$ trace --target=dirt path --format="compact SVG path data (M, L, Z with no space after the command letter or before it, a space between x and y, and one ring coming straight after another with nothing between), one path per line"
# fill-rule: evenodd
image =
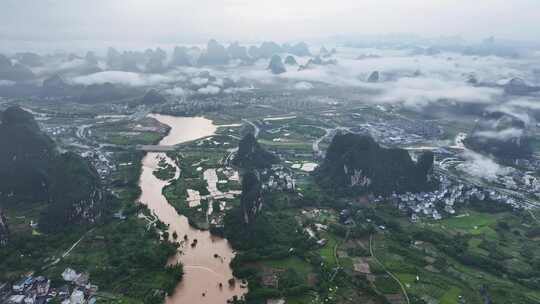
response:
M377 257L376 257L374 252L372 242L373 244L373 235L370 235L369 244L369 248L371 257L383 268L386 273L396 281L399 285L405 298L407 304L410 304L410 301L404 285L401 282L394 274L387 270L387 269Z
M88 234L92 232L95 228L92 228L85 233L68 249L60 256L62 257L57 258L52 262L42 267L42 270L46 269L57 264L64 258L68 256L79 244Z

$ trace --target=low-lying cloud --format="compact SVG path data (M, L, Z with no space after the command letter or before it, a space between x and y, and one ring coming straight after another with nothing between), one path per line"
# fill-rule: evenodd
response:
M196 91L200 94L207 95L215 95L220 93L221 89L221 88L212 85L208 85L208 86L201 88L200 88Z
M515 128L508 128L503 130L497 131L481 131L475 132L475 136L483 137L487 138L500 140L504 141L515 138L518 138L522 136L524 132L524 130Z
M456 166L457 169L462 171L472 176L484 179L490 181L495 180L498 176L502 176L510 174L514 170L509 167L504 167L496 163L495 161L488 157L472 151L467 150L461 155L465 158L465 162Z
M294 85L294 89L299 90L308 90L313 89L314 85L310 83L305 81L300 81L302 82L298 82Z
M183 88L179 87L173 87L175 88L168 89L164 91L167 94L175 96L184 96L186 95L186 91Z
M11 86L15 85L16 82L8 80L4 80L0 79L0 86Z
M131 72L115 71L105 71L83 76L74 77L71 81L76 84L88 85L97 84L110 83L131 86L152 86L170 82L173 80L165 75L153 74L144 74Z
M73 83L86 85L107 82L132 86L160 86L169 90L171 95L180 95L192 93L205 94L232 93L244 91L253 86L277 85L282 84L287 88L295 90L309 90L318 84L341 87L353 87L370 94L370 100L377 103L393 103L416 109L435 103L473 103L500 106L506 98L501 87L486 85L473 85L466 82L471 74L482 83L494 84L503 79L518 77L534 81L533 73L530 68L532 58L509 59L492 56L480 57L469 56L453 53L445 53L433 56L418 56L410 55L410 50L388 50L340 48L335 56L337 64L317 65L312 64L308 69L299 70L298 66L287 66L287 72L275 76L267 69L269 60L258 60L252 65L230 65L217 68L209 67L178 67L164 74L150 74L114 71L109 71L71 78ZM507 111L523 108L540 109L540 103L526 99L517 99L503 104L508 106ZM375 84L365 81L373 71L379 71L381 80ZM229 88L224 83L224 79L232 80L238 88ZM298 64L306 64L308 57L297 57ZM362 54L373 54L377 56L363 56ZM180 91L177 87L185 88ZM187 88L195 90L190 92ZM212 76L202 76L208 74Z
M191 79L191 83L195 85L200 86L204 85L208 83L209 79L205 78L197 77Z
M399 102L410 107L422 107L434 102L438 102L442 100L461 103L489 103L502 94L502 90L494 88L474 87L463 83L423 77L421 78L403 78L388 84L381 95L376 100L383 103L392 103Z

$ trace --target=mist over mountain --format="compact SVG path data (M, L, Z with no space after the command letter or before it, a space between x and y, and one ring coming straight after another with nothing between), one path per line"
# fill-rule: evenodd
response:
M298 65L298 64L294 56L289 55L285 58L284 63L285 65L289 65L294 66Z
M70 91L71 87L60 75L56 74L43 80L40 95L44 97L59 97L68 96L72 93Z
M229 60L229 56L225 47L217 42L216 40L210 40L207 45L206 51L202 53L198 60L198 65L222 65L227 64L228 60Z
M540 86L534 86L529 84L524 80L520 78L513 78L507 82L504 86L504 90L506 94L513 95L527 95L533 93L540 92Z
M150 105L153 104L158 104L163 103L167 101L166 98L157 91L153 89L146 92L146 93L142 99L141 103Z
M532 152L529 137L527 133L527 127L526 122L519 118L508 113L494 111L485 114L477 123L471 135L465 140L465 144L473 150L487 154L503 160L512 162L517 159L531 157Z
M311 52L310 52L308 44L304 42L299 42L297 43L292 45L286 44L283 45L283 50L294 55L302 57L311 56Z
M239 42L233 42L227 47L227 51L231 59L247 60L249 58L246 47L239 44Z
M171 60L170 65L175 67L178 66L191 66L191 59L188 53L188 49L185 47L178 47L178 46L174 48L174 49Z
M367 80L367 82L374 83L375 83L379 82L380 78L380 73L377 71L375 71L371 73Z
M11 81L25 81L34 79L35 77L34 73L26 66L22 64L18 63L12 63L10 59L5 56L0 54L0 79Z
M283 63L282 58L278 55L273 55L269 63L268 68L273 74L281 74L286 72L286 69Z

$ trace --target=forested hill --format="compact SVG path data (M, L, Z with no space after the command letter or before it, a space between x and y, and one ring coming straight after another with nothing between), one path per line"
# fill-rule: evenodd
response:
M379 146L371 137L357 134L337 134L328 149L324 162L314 173L317 180L324 188L342 195L370 193L385 195L393 193L416 192L424 191L431 188L428 175L433 165L434 157L432 153L428 152L420 156L418 162L414 162L406 150L394 148L389 149Z
M0 135L1 146L0 151L0 204L15 208L21 204L47 204L40 218L39 225L40 229L46 231L55 231L65 228L66 224L83 221L93 221L99 216L103 195L98 174L88 161L73 153L60 154L53 140L42 132L31 114L18 107L10 107L1 114Z
M10 200L23 201L46 201L48 197L47 183L49 168L51 164L57 156L54 143L48 136L41 132L32 115L18 107L10 107L1 114L2 122L0 125L0 141L3 145L0 149L0 190L4 196L10 197Z

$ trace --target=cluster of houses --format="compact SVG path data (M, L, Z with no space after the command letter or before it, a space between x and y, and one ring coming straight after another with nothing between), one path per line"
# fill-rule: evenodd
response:
M389 124L384 122L367 122L369 123L364 123L350 130L355 133L368 134L375 138L377 142L381 144L390 146L403 145L409 145L421 142L421 141L425 139L421 136L414 133L408 132L401 128ZM361 118L361 114L353 114L353 116L357 115Z
M4 294L2 300L8 303L18 304L23 303L27 304L42 303L46 303L48 298L54 296L54 292L50 288L51 281L42 276L34 277L30 275L13 284L9 290L8 283L0 284L0 293L3 289Z
M456 206L465 204L474 201L482 201L489 200L495 203L503 203L511 205L515 209L523 207L512 198L505 194L471 185L466 185L462 183L454 181L441 174L439 189L431 192L427 192L398 194L393 194L389 197L385 198L379 197L372 200L375 202L392 202L397 205L400 210L410 214L410 218L411 222L416 222L422 217L438 220L442 219L446 215L454 215Z
M96 302L95 295L98 289L97 285L92 285L89 281L89 275L86 273L78 273L70 268L66 268L62 274L65 284L57 288L51 286L51 280L43 276L38 276L28 275L10 286L8 283L0 283L0 302L10 304L41 304L48 303L54 300L63 304L92 304Z
M112 152L105 152L98 149L93 149L84 152L80 155L84 158L88 159L93 165L96 169L100 177L103 179L107 178L115 169L116 171L116 166L110 161L108 155Z
M265 190L290 191L294 191L296 187L296 181L289 169L282 165L276 164L278 165L272 165L271 169L265 169L261 171L262 189Z
M66 127L62 126L50 126L52 127L47 127L43 130L47 133L53 136L59 136L67 133L68 131L68 129Z
M327 239L318 237L321 232L328 231L328 226L321 223L315 222L305 226L303 230L308 235L309 239L314 240L319 246L323 246L327 244ZM303 217L307 219L319 219L328 215L326 210L320 209L314 208L316 209L306 209L301 211ZM301 220L299 224L302 224Z
M518 170L514 170L511 174L502 176L497 176L496 183L503 185L506 189L522 191L536 196L540 198L540 183L539 179L535 176L533 172L523 172Z
M221 145L225 146L229 146L230 144L230 142L225 142L227 141L222 142L216 141L214 137L211 136L197 141L197 146L203 146L208 147L221 146Z

